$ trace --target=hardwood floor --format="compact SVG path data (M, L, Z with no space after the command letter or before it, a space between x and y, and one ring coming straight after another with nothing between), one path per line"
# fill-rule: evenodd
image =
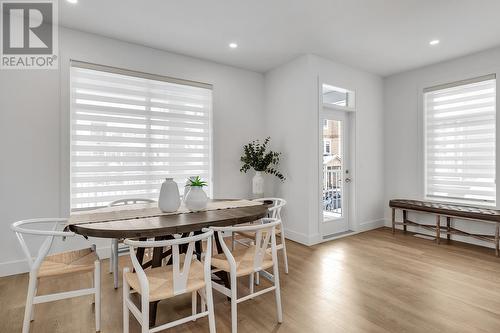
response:
M394 237L386 227L311 247L306 247L293 242L287 242L290 271L289 275L281 274L284 321L280 326L276 321L274 295L269 293L238 305L238 332L427 332L500 332L500 259L495 257L493 250L461 243L447 244L445 240L439 247L434 242L398 232ZM93 332L94 322L90 296L35 306L35 319L32 323L32 332ZM0 332L20 332L27 286L27 274L0 278ZM103 263L102 290L102 332L121 332L122 311L121 288L115 291L112 286L112 275L107 273L107 259ZM173 320L190 313L190 295L159 303L158 322ZM217 331L230 332L230 305L222 295L214 291ZM77 285L82 287L90 283L90 275L76 279L72 278L60 282L55 290L55 284L40 282L39 294ZM168 332L208 332L208 321L204 318L173 329ZM131 332L140 332L135 319L131 319ZM240 281L241 293L246 292L247 279ZM121 266L128 263L128 257L121 257Z

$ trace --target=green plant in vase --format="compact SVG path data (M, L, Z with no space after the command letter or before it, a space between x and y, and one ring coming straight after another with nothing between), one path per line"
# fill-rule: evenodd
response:
M188 179L188 185L185 186L196 187L203 187L208 185L206 181L204 181L198 176L196 176L196 177Z
M262 142L255 140L247 144L243 148L243 154L239 160L243 163L239 171L245 173L251 169L255 170L256 173L252 180L253 197L263 197L263 186L264 180L261 174L266 173L275 176L283 182L286 178L277 168L279 164L281 153L269 150L268 149L268 145L270 141L270 137L268 137Z
M208 185L206 181L204 181L198 176L195 177L190 177L187 181L186 187L188 187L187 192L185 196L185 204L187 208L191 211L199 211L205 209L207 205L208 201L208 197L202 188Z

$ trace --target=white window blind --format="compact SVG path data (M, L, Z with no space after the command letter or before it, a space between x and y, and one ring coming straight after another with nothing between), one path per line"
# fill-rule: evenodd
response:
M424 90L426 158L426 196L432 199L446 198L459 201L478 202L486 204L494 204L496 200L495 167L495 156L496 80L494 75L458 82L457 83L429 88Z
M71 209L105 206L111 201L122 198L135 197L157 199L162 181L167 177L173 178L179 185L182 194L187 177L197 175L210 182L211 172L211 121L212 93L211 86L184 81L76 62L72 62L71 75Z

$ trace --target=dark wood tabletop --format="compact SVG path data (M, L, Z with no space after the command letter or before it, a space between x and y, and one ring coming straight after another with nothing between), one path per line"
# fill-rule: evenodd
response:
M84 236L106 238L133 238L152 237L186 233L193 231L199 231L206 227L215 226L230 226L255 221L266 216L267 212L267 205L263 205L198 212L143 218L83 224L69 225L69 229L74 232Z

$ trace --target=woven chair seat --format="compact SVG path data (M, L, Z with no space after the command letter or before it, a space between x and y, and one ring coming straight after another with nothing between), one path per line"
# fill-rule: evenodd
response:
M47 256L42 263L38 273L38 278L47 277L86 272L92 272L95 267L95 261L99 260L95 252L88 248L83 250L70 251Z
M254 272L254 266L255 246L251 244L249 247L233 251L232 254L236 262L236 276L238 277L248 275ZM224 253L212 256L212 266L227 272L230 272L230 266ZM269 251L266 251L262 265L261 269L266 269L273 266L272 257Z
M149 298L151 302L170 298L175 296L173 288L173 265L169 265L146 270L145 273L149 283ZM189 272L189 277L187 283L186 290L181 293L186 293L198 290L205 287L204 270L203 264L197 260L193 260ZM129 272L124 275L131 288L141 294L140 284L136 273Z

